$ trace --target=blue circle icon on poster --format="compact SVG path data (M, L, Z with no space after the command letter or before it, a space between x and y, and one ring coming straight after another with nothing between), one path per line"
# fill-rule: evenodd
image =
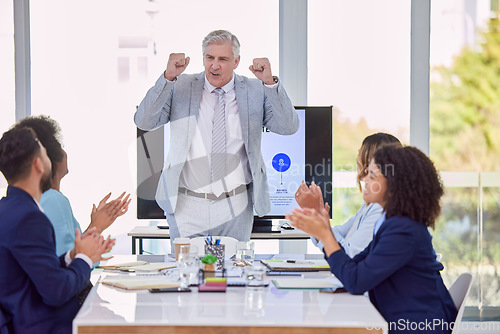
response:
M278 153L273 157L272 161L272 165L274 169L278 172L285 172L289 169L291 164L291 160L289 156L283 153Z

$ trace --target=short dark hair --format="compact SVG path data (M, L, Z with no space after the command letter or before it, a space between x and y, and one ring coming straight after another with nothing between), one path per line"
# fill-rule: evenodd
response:
M358 172L357 178L358 188L362 190L361 184L361 180L367 175L367 169L375 151L384 145L392 144L402 146L398 138L390 134L386 133L382 133L378 132L380 133L375 133L366 137L363 141L359 152L361 168Z
M16 125L16 127L29 127L35 131L37 137L45 148L48 156L52 164L52 176L54 176L56 171L55 165L63 160L64 155L62 147L61 133L61 129L58 123L53 119L48 116L42 115L34 116L27 117L19 121Z
M31 128L25 127L16 127L6 132L5 132L0 140L0 170L9 184L11 184L28 177L31 171L31 164L36 155L40 154L41 149L35 133Z
M392 145L385 146L377 150L374 155L374 161L386 179L387 185L387 190L384 199L386 203L384 209L386 213L386 219L395 216L404 216L433 228L437 219L441 212L440 200L444 193L442 182L438 173L433 163L423 152L416 148L411 146L401 147Z

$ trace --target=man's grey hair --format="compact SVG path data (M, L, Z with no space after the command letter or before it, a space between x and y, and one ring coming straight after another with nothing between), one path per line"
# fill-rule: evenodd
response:
M232 48L234 57L237 58L240 53L240 44L238 38L227 30L216 30L209 33L203 40L202 45L202 49L203 55L205 55L206 49L209 44L218 44L223 43L227 41L232 43Z

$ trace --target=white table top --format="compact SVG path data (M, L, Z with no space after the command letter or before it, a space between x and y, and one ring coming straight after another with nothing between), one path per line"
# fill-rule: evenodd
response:
M382 327L387 325L385 321L365 295L356 296L345 293L322 293L317 290L279 290L273 284L257 292L243 287L228 287L227 293L198 293L195 287L191 293L151 293L145 290L137 291L126 291L97 283L89 294L73 323L74 329L73 333L77 333L78 328L84 326L208 326L225 327L229 326L246 327L288 327L359 328ZM330 273L306 273L307 277L324 277ZM119 263L135 259L129 256L125 258L116 257Z

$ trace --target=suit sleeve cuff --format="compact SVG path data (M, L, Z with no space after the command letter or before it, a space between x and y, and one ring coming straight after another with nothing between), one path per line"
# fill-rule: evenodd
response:
M70 255L71 250L69 250L65 255L64 259L66 266L70 266L69 265L72 261Z
M94 268L93 267L93 263L91 259L86 255L82 253L79 253L75 255L75 259L79 258L83 260L89 265L90 269Z
M158 82L167 83L172 83L177 81L177 77L172 80L168 80L165 76L165 72L163 72L158 81Z
M270 85L264 83L264 87L265 86L269 88L273 88L277 86L279 81L278 77L274 76L273 75L274 83Z

